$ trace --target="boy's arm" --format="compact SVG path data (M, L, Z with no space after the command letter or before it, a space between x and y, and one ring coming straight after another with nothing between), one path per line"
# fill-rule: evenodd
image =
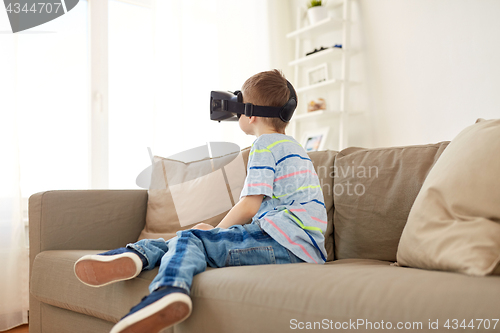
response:
M246 224L258 211L262 203L264 195L249 195L241 198L241 200L234 206L217 226L219 228L229 228L230 226L239 224L240 225Z

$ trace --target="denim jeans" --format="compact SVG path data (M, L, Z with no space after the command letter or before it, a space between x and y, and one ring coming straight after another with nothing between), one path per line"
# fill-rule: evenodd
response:
M226 229L217 228L209 230L197 230L193 229L177 232L177 236L167 241L160 238L155 240L145 239L126 246L135 250L144 255L148 264L143 266L143 270L150 270L159 265L159 272L149 287L150 292L162 287L172 286L182 288L189 293L194 275L204 272L207 266L216 268L232 266L299 263L303 261L277 242L261 229L257 223L242 225L236 225Z

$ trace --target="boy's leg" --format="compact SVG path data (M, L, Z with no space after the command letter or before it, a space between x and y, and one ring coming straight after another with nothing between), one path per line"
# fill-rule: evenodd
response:
M150 293L159 288L168 286L182 288L189 294L193 277L206 269L207 265L211 267L219 267L247 265L282 264L304 262L282 246L260 228L258 224L253 223L242 226L237 224L228 229L192 230L181 231L177 233L178 237L172 239L169 245L170 249L162 259L158 274L149 286Z
M143 270L148 270L153 268L158 265L162 257L168 249L168 243L161 239L156 240L142 240L132 244L128 244L126 248L121 248L102 253L95 255L87 255L81 258L75 263L74 269L76 277L83 283L95 287L100 287L115 282L131 279L137 276Z
M156 332L176 324L187 318L191 312L191 300L188 296L194 275L203 272L206 268L207 264L212 267L220 267L240 265L273 264L281 264L299 262L303 262L279 244L267 234L261 230L257 223L243 226L234 226L228 229L196 230L179 231L176 237L169 242L169 250L162 258L158 274L150 286L151 294L135 307L113 328L112 333L146 332Z
M128 244L126 248L133 250L137 252L145 258L145 263L143 260L143 270L150 270L160 265L161 260L169 248L169 243L171 240L166 241L161 238L159 239L146 239L133 243Z

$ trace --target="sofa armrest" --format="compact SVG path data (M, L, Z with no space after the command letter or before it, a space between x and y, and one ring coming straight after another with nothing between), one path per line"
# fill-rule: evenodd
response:
M40 252L48 250L88 250L110 249L124 246L128 243L137 241L145 222L148 195L146 190L71 190L67 191L50 191L37 193L31 196L29 200L30 262Z
M145 222L148 195L146 190L75 190L71 191L52 191L42 192L32 195L29 200L30 280L34 260L38 253L49 250L104 250L124 246L128 243L137 241ZM30 333L42 333L42 303L30 294L29 327Z

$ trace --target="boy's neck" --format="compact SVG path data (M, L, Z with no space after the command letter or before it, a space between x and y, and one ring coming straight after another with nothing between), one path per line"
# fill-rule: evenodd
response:
M254 133L256 137L259 137L264 134L285 134L285 132L279 132L273 129L265 128L263 129L256 129L255 133Z

